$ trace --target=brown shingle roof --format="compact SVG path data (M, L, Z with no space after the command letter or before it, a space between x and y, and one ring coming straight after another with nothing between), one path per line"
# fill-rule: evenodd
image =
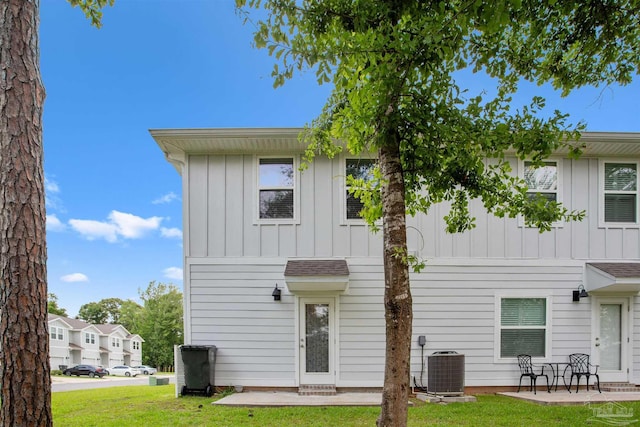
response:
M587 263L596 268L617 278L623 278L640 277L640 263Z
M349 271L346 260L291 260L287 262L284 274L286 276L349 276Z

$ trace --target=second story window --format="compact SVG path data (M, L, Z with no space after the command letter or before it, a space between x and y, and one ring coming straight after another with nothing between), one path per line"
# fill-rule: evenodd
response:
M121 347L120 346L120 339L118 338L112 338L112 347L117 348Z
M55 340L63 340L64 338L63 332L63 328L53 326L51 327L50 328L50 339Z
M95 334L93 333L85 333L85 343L90 344L95 344Z
M638 164L634 162L604 162L601 168L603 174L602 183L603 212L604 223L634 224L638 223L638 181L637 172Z
M345 175L350 176L356 179L362 179L366 182L373 179L373 170L376 163L376 159L361 159L352 158L350 159L346 159L345 164L346 168ZM353 194L350 194L350 186L345 185L346 199L346 219L361 219L360 213L363 207L363 204L360 199Z
M525 161L524 164L524 179L528 187L528 195L540 194L548 200L555 202L559 202L558 193L559 184L558 163L555 161L546 161L542 166L536 167L531 162Z
M260 158L258 166L258 215L259 219L294 219L294 210L295 170L293 157L287 158Z

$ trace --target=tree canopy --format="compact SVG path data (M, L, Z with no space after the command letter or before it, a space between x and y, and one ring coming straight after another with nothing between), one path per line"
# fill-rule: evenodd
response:
M48 313L68 317L68 315L66 309L58 306L58 299L57 295L53 293L49 293L48 296L48 300L47 309Z
M448 0L433 2L414 0L237 0L237 5L265 9L267 13L256 23L255 46L267 49L276 60L272 74L276 88L299 71L314 69L319 83L331 83L334 88L320 116L307 126L301 138L307 145L307 162L320 154L333 157L345 147L353 154L375 152L380 166L373 181L350 179L349 185L364 202L363 216L375 229L375 221L383 217L385 282L386 366L380 426L406 426L412 312L408 268L411 259L406 250L406 213L426 212L436 203L449 202L450 210L444 218L449 232L460 232L475 227L470 207L470 200L480 199L485 210L499 217L523 215L527 223L545 231L557 220L579 220L585 213L569 211L560 204L540 196L528 197L526 182L513 173L508 156L529 160L536 167L553 152L562 150L572 157L581 154L579 139L584 123L570 124L567 115L559 111L547 111L544 98L536 95L525 105L514 105L514 95L523 81L550 85L564 95L585 85L628 84L640 70L640 1L582 0L553 1L523 0L472 1ZM469 73L482 73L492 79L494 87L471 92L466 86Z

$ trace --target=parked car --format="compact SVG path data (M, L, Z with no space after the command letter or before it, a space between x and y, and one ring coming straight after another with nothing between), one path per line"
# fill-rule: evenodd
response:
M105 367L101 365L98 365L97 367L102 369L105 373L106 376L110 375L110 373L108 369L108 368Z
M124 376L130 377L132 376L134 377L140 373L138 370L126 365L117 365L119 366L114 366L108 369L111 375Z
M153 375L157 373L157 369L153 367L146 365L140 365L132 367L140 372L145 375Z
M70 368L65 369L63 372L64 375L69 376L73 375L78 376L83 375L87 375L92 378L97 377L101 378L105 375L105 371L101 368L91 365L77 365Z

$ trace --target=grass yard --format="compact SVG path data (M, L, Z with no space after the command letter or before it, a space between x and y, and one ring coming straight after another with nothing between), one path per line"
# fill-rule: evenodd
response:
M54 425L58 427L75 426L213 426L217 427L236 426L280 427L303 426L333 427L352 426L374 426L380 409L376 407L332 407L240 408L218 407L210 404L215 398L190 396L174 398L175 385L160 386L129 386L54 393L52 398ZM428 404L418 401L409 411L409 425L417 427L432 426L527 426L586 426L593 412L588 406L542 406L501 396L480 395L476 403ZM624 402L623 406L640 415L640 402Z

